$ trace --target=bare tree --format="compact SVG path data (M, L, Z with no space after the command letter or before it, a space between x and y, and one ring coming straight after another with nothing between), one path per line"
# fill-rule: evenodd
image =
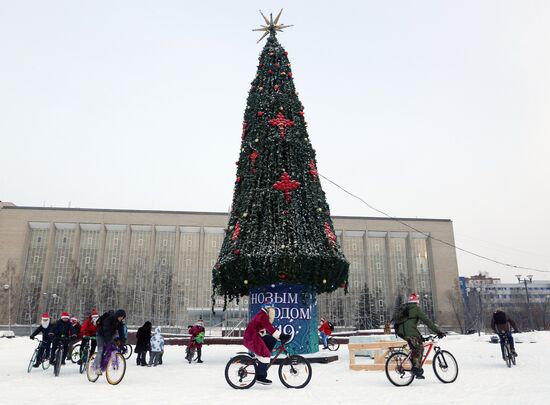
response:
M451 307L454 316L458 326L459 326L461 333L465 333L464 322L464 309L465 307L457 280L455 280L454 284L452 289L447 291L447 299Z

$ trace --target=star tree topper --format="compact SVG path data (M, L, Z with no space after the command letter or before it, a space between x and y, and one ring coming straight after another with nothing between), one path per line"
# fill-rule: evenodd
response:
M290 25L279 24L279 19L283 10L282 8L276 17L274 21L271 12L270 15L269 21L265 16L260 9L260 13L265 21L266 25L261 25L261 28L253 29L253 31L264 31L264 33L260 39L256 42L258 43L269 34L279 32L283 32L283 28L284 29L294 26Z

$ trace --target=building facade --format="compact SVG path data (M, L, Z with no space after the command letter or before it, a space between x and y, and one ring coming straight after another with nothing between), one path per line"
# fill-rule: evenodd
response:
M93 308L101 310L123 307L127 310L129 323L136 326L150 319L155 324L184 327L201 315L211 325L239 325L246 321L248 302L246 297L222 312L222 299L216 299L216 314L211 312L211 271L217 259L229 216L223 213L54 208L3 206L0 210L0 281L9 283L11 298L11 319L20 324L34 323L45 310L56 316L65 309L82 318ZM421 295L423 308L442 325L452 327L457 323L449 302L458 274L455 249L429 236L455 244L451 220L423 219L400 219L421 232L416 232L392 219L361 217L334 217L335 230L350 265L348 295L343 290L318 296L319 313L344 328L362 328L377 327L390 319L397 298L415 290ZM0 323L7 323L8 309L6 291L1 297Z
M520 329L524 330L533 329L550 329L550 281L532 279L532 276L519 276L518 282L512 283L502 283L499 278L494 278L484 275L477 275L470 277L460 277L461 292L463 296L465 319L471 328L475 328L476 323L481 323L482 329L489 330L492 313L498 308L502 309L514 319Z

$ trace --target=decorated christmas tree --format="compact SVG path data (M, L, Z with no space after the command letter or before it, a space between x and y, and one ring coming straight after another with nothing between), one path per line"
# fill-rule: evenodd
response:
M224 310L227 302L248 294L250 289L278 283L299 284L309 293L324 293L347 287L349 264L344 257L336 238L328 204L320 182L315 154L307 130L304 107L300 102L287 52L277 41L276 32L287 27L278 23L280 12L275 20L264 18L267 24L260 28L268 38L259 58L256 76L251 84L242 126L242 142L237 167L231 213L225 237L218 260L213 270L213 295L224 296Z

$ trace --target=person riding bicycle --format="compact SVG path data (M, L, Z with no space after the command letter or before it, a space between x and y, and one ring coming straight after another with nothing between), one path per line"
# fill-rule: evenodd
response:
M249 323L245 330L243 338L243 343L245 347L255 354L258 361L256 369L256 381L261 384L269 385L273 382L267 378L267 371L270 361L271 353L278 339L285 344L291 339L291 336L280 332L279 330L272 325L275 317L275 307L274 303L264 303L259 311Z
M113 342L116 332L118 331L119 336L124 336L123 321L126 317L126 312L122 309L120 309L115 312L111 311L106 312L98 319L97 324L96 336L97 344L97 354L95 358L94 366L97 375L102 375L101 367L101 363L103 359L103 355L106 345Z
M90 357L95 352L96 346L96 340L91 338L95 338L97 329L96 324L99 317L96 309L94 308L86 319L82 324L80 332L82 336L81 354L80 358L82 358L82 353L86 348L90 341ZM82 360L79 360L77 364L81 364Z
M190 349L195 348L197 351L197 363L203 363L201 358L202 352L202 346L204 341L205 333L204 322L201 318L197 322L188 329L189 334L191 335L188 346ZM187 359L190 361L193 359Z
M50 353L50 349L52 341L49 335L53 328L53 326L50 321L50 315L47 313L43 313L41 319L41 323L29 337L32 341L39 333L42 333L42 341L39 348L37 355L36 360L32 367L36 368L40 366L41 360L49 358Z
M513 355L517 356L514 345L514 341L510 325L516 333L518 329L514 321L501 309L496 309L492 316L491 325L492 330L499 336L501 349L503 358L506 362L506 357L504 353L505 337L506 335L510 343L510 348Z
M81 331L81 325L79 322L77 317L74 316L70 318L70 322L74 329L76 333L75 335L70 335L71 339L68 345L68 349L66 355L66 360L70 360L71 358L72 353L73 349L75 343L82 338Z
M407 313L407 319L397 327L396 334L406 340L411 350L411 358L413 365L411 372L418 379L424 379L422 365L422 360L424 348L422 336L417 327L419 321L421 321L440 338L444 337L446 334L440 330L438 326L427 317L419 306L419 296L414 292L409 295L405 310Z
M332 335L332 330L330 326L328 320L327 322L324 318L320 318L320 325L318 329L323 342L323 350L328 349L328 337Z
M57 321L48 335L53 338L52 348L50 354L50 364L54 364L55 358L54 360L55 353L57 349L60 344L62 345L62 362L61 364L65 365L65 359L68 352L68 348L69 340L77 335L75 329L69 321L70 317L68 312L62 312L60 320Z

